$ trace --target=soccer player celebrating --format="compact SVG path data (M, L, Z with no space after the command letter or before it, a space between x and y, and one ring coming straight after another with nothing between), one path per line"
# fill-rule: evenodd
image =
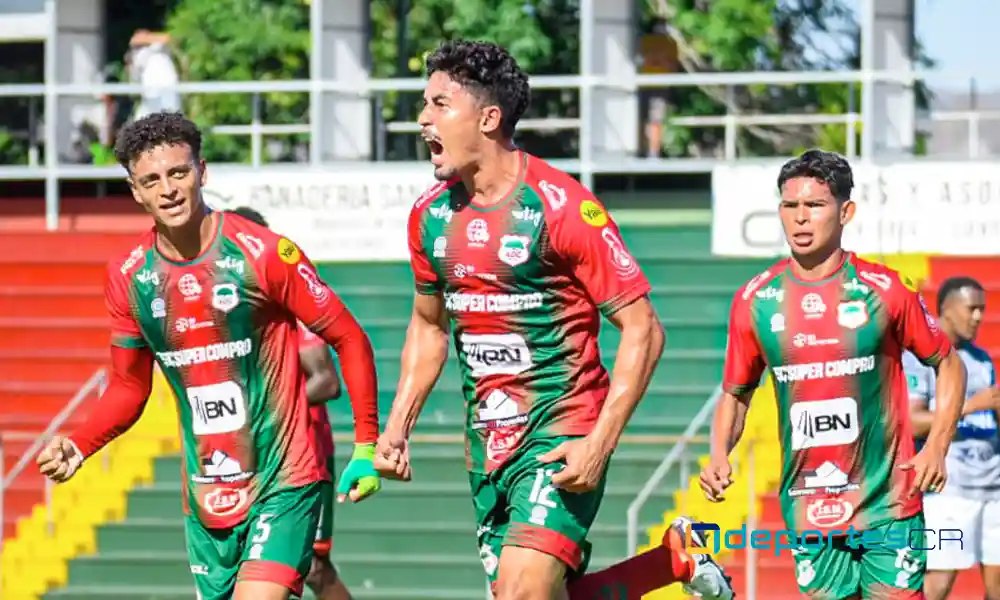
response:
M419 120L439 184L424 194L411 209L408 237L417 290L405 346L396 398L376 455L376 465L387 475L406 480L411 476L407 440L447 358L451 327L460 357L466 406L467 460L482 561L498 600L566 598L567 577L573 584L573 598L591 598L611 588L628 598L638 598L651 579L659 579L653 590L675 581L687 582L707 598L731 598L731 589L716 565L707 559L696 564L680 548L666 553L655 569L644 569L646 581L613 582L614 577L580 579L591 553L586 537L601 503L609 459L649 381L664 346L664 333L648 298L650 285L619 236L618 228L592 194L571 177L513 146L512 136L529 102L528 79L507 51L493 44L456 41L443 44L427 60L429 79ZM617 360L611 377L602 365L598 344L602 313L622 332Z
M822 533L825 544L807 543L794 551L798 586L808 597L833 600L848 598L920 598L926 562L924 547L913 530L923 530L922 492L940 489L946 480L945 455L958 421L965 385L963 364L909 283L887 267L865 261L841 247L843 230L856 212L851 197L853 178L848 161L834 153L811 150L783 165L778 180L779 214L792 255L753 278L736 293L732 303L723 383L724 392L714 415L711 461L701 473L701 485L709 500L721 501L732 472L728 456L741 436L751 395L766 368L770 369L779 406L778 430L784 454L780 494L787 529ZM937 373L937 411L924 449L915 456L902 361L903 349L908 349ZM891 538L909 540L909 547L896 548L872 542Z
M208 175L201 153L202 134L193 123L177 113L154 113L127 126L118 137L115 155L126 170L134 198L153 218L154 224L130 253L108 264L105 297L111 320L111 379L98 411L69 437L55 437L37 458L41 472L57 482L67 481L92 454L128 429L140 416L151 390L154 361L159 365L177 400L184 452L183 501L189 559L200 599L281 600L300 594L311 563L324 486L330 485L331 476L322 465L310 426L304 374L297 353L297 319L337 350L355 418L355 459L342 476L339 490L357 501L377 491L380 482L371 462L378 433L377 384L371 341L337 296L320 280L311 262L291 241L237 215L209 211L200 193Z
M934 530L960 530L968 543L943 548L939 545L928 552L924 590L928 600L944 600L949 594L958 572L981 564L987 598L1000 600L1000 442L996 413L1000 405L1000 391L997 387L994 365L988 353L974 343L985 309L985 294L982 285L969 277L954 277L943 282L938 293L937 304L941 328L954 346L966 369L966 397L956 435L945 458L950 479L940 494L928 494L925 498L927 528ZM933 370L921 364L912 353L905 353L904 364L910 389L911 415L915 436L920 440L929 434L937 409L935 401L935 375Z
M325 404L340 397L341 387L335 366L325 341L299 322L299 362L306 375L306 393L312 427L322 463L332 477L336 473L332 430ZM313 546L314 554L311 567L305 582L319 600L351 600L351 596L330 559L334 518L333 491L332 486L324 486L320 517ZM270 227L262 214L252 208L244 206L230 211L264 227Z

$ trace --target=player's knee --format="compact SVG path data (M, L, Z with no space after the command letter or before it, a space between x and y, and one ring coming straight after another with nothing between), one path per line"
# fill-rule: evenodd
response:
M316 590L336 583L338 578L337 573L328 556L322 555L314 555L309 572L304 582L312 589Z
M495 594L495 600L548 600L565 597L565 565L553 556L528 548L505 546L501 554Z

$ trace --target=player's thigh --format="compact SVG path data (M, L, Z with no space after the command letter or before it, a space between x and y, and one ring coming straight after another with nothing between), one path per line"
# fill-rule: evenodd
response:
M300 595L313 558L313 545L320 512L321 488L330 482L316 482L303 487L287 489L275 493L262 500L252 508L243 551L243 561L237 577L238 585L245 583L262 582L279 585Z
M793 551L796 581L802 594L812 600L842 600L858 597L860 589L860 567L857 552L842 543L834 542L829 543L825 540L816 540L811 543L804 544Z
M320 491L320 513L313 546L314 554L324 558L329 556L332 546L335 504L335 489L332 483L325 482ZM334 457L330 456L327 462L327 468L335 481L335 470Z
M950 495L934 494L924 494L924 517L926 528L934 531L927 532L927 569L934 571L957 571L971 568L980 561L983 533L983 502ZM949 542L952 537L960 538L960 542ZM993 535L1000 541L1000 532ZM1000 525L1000 515L998 515L997 525Z
M242 552L241 540L243 535L244 526L226 530L207 530L194 516L187 516L185 520L185 536L190 568L195 583L196 595L200 600L227 600L232 596L238 573Z
M495 584L497 579L503 538L507 530L508 522L506 495L502 493L499 484L486 475L475 473L469 473L476 529L478 552L491 588L496 592Z
M876 544L866 547L863 551L861 559L861 582L862 598L876 600L899 600L923 598L923 590L927 568L927 549L934 536L927 529L922 513L912 517L893 521L877 528L880 539L888 541L883 544Z
M567 440L567 437L543 440L534 440L504 475L510 509L510 523L503 541L505 547L520 547L554 557L564 565L571 579L586 571L591 549L587 537L601 505L606 481L605 473L595 490L583 493L571 493L552 486L552 476L566 465L561 462L542 464L536 458Z

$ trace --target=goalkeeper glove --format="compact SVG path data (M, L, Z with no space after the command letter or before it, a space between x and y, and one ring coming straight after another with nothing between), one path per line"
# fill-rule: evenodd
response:
M379 491L381 487L381 479L374 467L375 444L356 444L351 458L340 477L337 492L340 501L349 496L352 490L356 491L356 498L351 499L356 502L364 499Z

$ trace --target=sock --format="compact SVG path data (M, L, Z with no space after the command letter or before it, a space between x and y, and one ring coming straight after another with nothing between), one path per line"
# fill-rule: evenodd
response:
M692 557L684 552L665 546L661 546L647 552L627 559L603 570L585 575L570 585L569 590L570 600L596 600L606 598L617 600L640 600L643 595L674 583L687 583L693 578L695 564Z

